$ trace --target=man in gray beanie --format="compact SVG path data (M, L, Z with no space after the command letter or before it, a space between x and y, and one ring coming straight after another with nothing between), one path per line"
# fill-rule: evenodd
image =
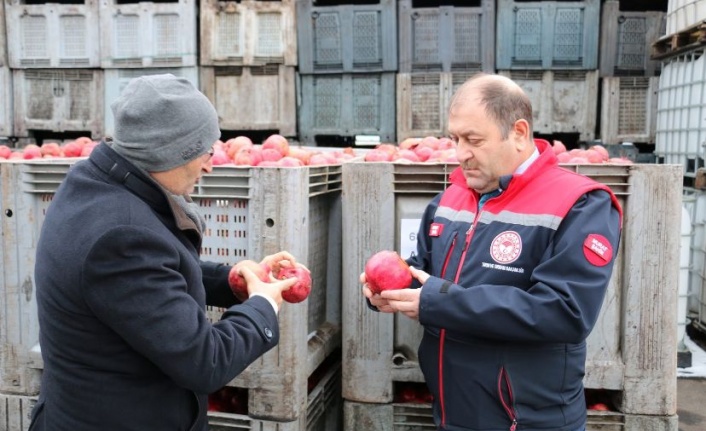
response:
M265 283L243 265L229 266L199 260L204 229L189 196L201 175L212 170L209 151L220 135L217 114L208 99L186 80L168 74L135 78L112 105L116 123L113 147L101 142L87 159L74 164L56 193L47 212L37 246L35 276L41 349L44 365L39 399L32 413L30 430L77 431L101 429L120 430L207 430L207 395L226 385L256 359L276 345L280 337L277 316L283 294L297 279ZM246 279L249 298L236 299L228 280L231 270ZM297 264L286 250L265 257L261 262L273 267ZM219 321L212 324L205 315L205 304L227 308Z
M115 120L114 140L113 149L137 166L147 172L163 172L182 165L207 153L220 135L218 116L210 101L185 78L177 78L170 74L145 76L132 80L125 88L123 93L111 106Z

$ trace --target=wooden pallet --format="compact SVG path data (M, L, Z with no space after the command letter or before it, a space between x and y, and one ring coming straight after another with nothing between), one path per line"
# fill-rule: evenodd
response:
M706 45L706 21L702 21L676 33L662 37L652 44L651 60L659 60L677 55L684 52Z

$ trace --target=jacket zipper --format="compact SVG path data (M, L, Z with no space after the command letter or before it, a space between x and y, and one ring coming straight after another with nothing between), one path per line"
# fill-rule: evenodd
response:
M464 246L460 260L454 280L457 285L461 272L463 264L465 261L466 256L476 223L475 219L474 221L470 226L466 233Z
M510 383L508 374L504 367L501 367L500 372L498 378L498 392L502 405L511 421L511 425L508 431L515 431L517 426L517 416L513 406L514 404L514 398L512 390ZM506 401L502 390L504 382L507 389L509 400Z
M445 427L446 422L443 377L443 363L444 349L445 329L442 328L440 331L438 369L439 393L439 402L441 413L441 426ZM455 234L450 247L447 252L441 274L442 278L444 277L446 272L449 261L455 247L457 236Z

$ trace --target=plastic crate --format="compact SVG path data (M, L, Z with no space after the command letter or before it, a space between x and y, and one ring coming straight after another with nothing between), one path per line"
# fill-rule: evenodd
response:
M119 0L101 0L100 9L101 43L101 67L106 68L178 67L197 66L197 35L196 24L197 0L182 0L170 2L145 2L119 3Z
M442 73L427 73L397 74L396 109L397 123L397 140L401 141L409 137L442 136L447 135L448 105L457 88L472 76L474 72L444 72Z
M623 235L614 270L598 320L588 340L585 386L591 389L605 389L621 392L621 413L644 415L676 415L676 312L681 204L681 173L678 166L636 164L632 165L564 165L568 169L581 173L609 186L621 201L625 213ZM415 250L415 238L424 209L434 196L446 188L453 165L404 165L388 163L350 163L343 165L343 262L343 335L343 396L345 400L383 404L393 402L393 382L424 382L416 354L423 330L417 322L404 316L373 312L368 309L362 296L358 279L368 257L382 249L396 250L405 258Z
M496 69L597 69L600 8L600 0L560 1L529 1L498 0L497 9L496 54Z
M404 73L427 72L476 71L495 72L495 0L476 0L469 3L469 7L459 7L447 6L416 8L412 7L412 0L401 0L398 4L399 54L399 72Z
M396 2L392 0L381 0L376 4L350 4L335 6L314 6L314 0L300 0L296 1L299 72L303 74L322 73L381 72L396 71L398 66L397 51L397 35Z
M12 102L13 98L12 83L12 75L10 70L8 67L0 66L0 137L7 137L13 135L13 106Z
M339 362L327 372L320 381L307 395L307 409L297 420L289 422L278 422L255 420L247 416L223 413L209 412L209 431L231 431L235 430L252 431L340 431L343 417L343 401L341 395L341 373L340 362Z
M104 132L104 136L112 136L114 132L114 119L111 105L122 93L125 87L131 80L140 76L170 73L178 77L183 77L187 79L197 88L199 88L198 71L198 67L186 67L182 68L161 68L119 69L106 69L104 72L105 76L104 97L105 128Z
M341 211L342 165L325 166L278 169L216 166L211 173L202 177L193 196L207 222L201 252L203 259L229 264L248 258L258 260L264 256L282 250L288 250L311 270L313 289L307 300L299 304L286 304L279 313L281 339L279 344L251 365L228 385L248 389L249 415L262 419L288 421L297 420L306 409L307 378L341 343ZM5 260L3 265L5 281L0 296L4 319L0 321L0 334L7 338L0 351L7 357L0 369L0 392L35 394L39 389L38 369L44 368L38 350L38 327L33 272L35 248L45 213L58 186L75 159L2 163L2 205ZM218 320L224 309L208 307L207 314L213 320Z
M31 419L31 413L37 401L36 397L15 396L4 394L0 394L0 427L0 431L28 431Z
M296 100L295 67L272 64L263 66L232 66L200 67L201 90L213 103L218 113L220 128L227 130L277 130L279 134L292 137L296 135Z
M705 166L706 154L706 98L706 57L702 48L701 50L693 51L671 58L664 63L659 83L657 117L655 136L655 153L659 163L682 165L687 182L694 180L696 171Z
M247 66L271 64L297 65L297 50L294 0L273 1L242 0L238 2L234 1L200 0L200 65L205 66Z
M706 1L702 0L669 0L667 12L666 34L669 35L679 32L693 25L706 20Z
M0 2L0 68L8 65L7 54L6 29L5 31L5 9L4 2Z
M14 101L14 133L21 137L27 137L30 130L43 130L56 132L77 131L89 132L94 139L101 137L104 129L103 100L103 71L96 69L13 69Z
M589 141L594 139L597 119L598 71L560 70L552 71L513 70L498 72L517 82L529 96L533 107L533 132L546 134L565 133L578 133L581 141Z
M317 135L334 135L339 136L372 135L379 136L382 142L393 142L395 138L395 73L375 73L373 74L344 74L330 75L326 74L308 75L300 75L298 100L299 136L302 143L315 144Z
M650 60L651 44L665 34L666 16L664 12L654 11L630 12L632 11L619 11L619 2L615 0L608 0L602 5L601 27L600 68L602 76L637 75L654 76L660 72L660 61Z
M655 143L655 127L657 112L657 94L659 83L659 77L604 77L602 81L601 116L601 141L606 144L617 144L622 142L645 143Z
M9 63L11 68L95 68L100 67L100 44L98 0L84 0L82 4L61 4L57 1L44 4L28 4L24 1L9 0L6 9L7 30Z
M356 431L360 430L373 431L435 431L430 404L401 403L379 404L365 404L344 400L344 431ZM617 412L589 411L587 421L586 431L678 431L678 415L662 416L636 415L621 414Z

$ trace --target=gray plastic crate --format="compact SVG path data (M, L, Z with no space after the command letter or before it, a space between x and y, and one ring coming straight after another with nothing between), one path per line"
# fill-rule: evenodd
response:
M270 64L263 66L219 66L213 67L203 66L199 68L201 89L214 105L218 113L220 128L226 130L276 130L281 135L292 137L296 135L296 99L295 68L290 66Z
M342 136L369 135L379 136L382 142L393 142L395 138L395 73L374 73L373 74L301 75L298 98L299 136L301 141L308 144L315 143L316 135L331 135Z
M75 131L88 131L94 139L102 136L104 115L103 114L103 70L93 69L13 69L14 103L14 133L21 137L27 137L30 130L44 130L56 132Z
M601 122L600 140L606 144L618 144L623 142L644 143L655 143L655 127L657 111L657 91L659 83L659 77L637 76L639 77L602 77Z
M5 394L0 394L0 423L0 431L28 431L31 419L32 410L37 401L36 397L17 396Z
M651 44L665 34L666 28L666 16L664 12L654 11L648 11L636 12L619 10L619 2L615 0L608 0L602 4L601 19L600 64L601 76L639 75L653 76L659 73L660 67L660 61L650 60Z
M496 65L497 69L597 69L600 8L600 0L560 1L537 1L531 2L507 0L497 0Z
M537 133L549 134L560 133L578 133L581 141L589 141L594 139L596 126L598 101L598 71L564 70L547 71L529 70L511 70L497 72L516 81L528 95L532 103L533 109L533 131Z
M13 135L13 105L12 74L9 67L0 66L0 137L7 137Z
M435 431L430 404L399 403L383 404L370 404L358 403L345 400L344 405L344 431L356 431L360 430L373 431ZM616 412L588 411L586 431L678 431L678 415L660 416L622 414Z
M204 234L201 254L204 259L229 264L245 259L257 259L280 250L288 250L312 271L313 288L307 300L298 304L285 304L279 314L281 339L279 344L251 365L228 385L248 389L249 415L260 419L290 421L300 418L306 410L307 379L341 343L341 200L342 180L341 165L279 169L215 166L213 172L202 177L193 196L206 220L207 228ZM75 159L0 163L3 247L4 257L3 270L4 284L0 285L0 309L3 313L0 328L3 343L0 347L0 391L35 395L39 390L39 375L43 366L38 346L38 327L33 273L35 248L45 213L57 188ZM206 314L216 321L225 310L209 307ZM282 369L282 364L287 364L286 373Z
M655 135L655 153L660 163L683 165L684 176L693 181L697 170L706 166L706 87L706 57L704 48L688 52L671 58L663 64L659 82L657 116Z
M441 73L417 73L397 74L396 106L397 126L397 142L411 137L442 136L447 135L448 105L452 96L458 87L475 73L473 72L445 72Z
M404 73L427 72L476 71L495 72L495 0L478 0L471 3L473 7L458 7L448 6L417 8L412 7L412 0L400 0L398 4L399 56L399 72Z
M100 42L98 0L84 0L83 4L60 4L60 2L49 2L45 4L28 4L24 1L16 0L8 0L6 7L7 35L9 62L11 68L100 68Z
M396 4L394 0L380 0L378 4L350 4L335 6L315 7L313 0L296 1L299 72L303 74L322 73L379 72L396 71L398 66L397 51L397 33Z
M272 64L283 64L287 66L297 66L296 28L294 0L272 1L246 0L239 1L200 0L200 66L246 66Z
M585 384L587 388L619 391L622 399L621 412L626 414L671 416L676 414L676 318L682 180L680 167L675 165L636 164L632 165L564 165L569 169L581 173L609 186L621 201L624 211L624 231L614 270L598 320L588 340ZM429 201L446 187L453 165L403 165L388 163L351 163L343 165L343 262L343 338L343 396L345 400L384 404L393 401L393 382L424 382L416 354L423 330L417 322L403 316L372 312L366 307L358 279L368 257L382 249L396 250L406 258L414 249L414 241L423 212ZM655 231L656 224L665 228Z
M118 0L101 0L99 11L100 15L101 43L101 67L106 68L178 67L197 66L197 0L183 0L160 3L152 2L118 3Z
M225 413L209 412L209 431L231 431L235 430L250 431L340 431L343 417L343 400L341 396L341 367L339 362L323 376L321 380L307 395L307 409L301 416L294 421L288 422L279 422L255 420L247 416Z
M7 46L5 24L5 7L4 2L0 2L0 67L4 67L8 65L7 54Z
M127 84L133 79L141 76L170 73L178 77L183 77L187 79L197 88L199 88L199 74L198 67L186 67L182 68L150 68L108 69L104 69L104 105L105 121L104 136L112 136L114 132L114 119L112 110L110 106L121 94Z

